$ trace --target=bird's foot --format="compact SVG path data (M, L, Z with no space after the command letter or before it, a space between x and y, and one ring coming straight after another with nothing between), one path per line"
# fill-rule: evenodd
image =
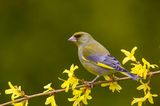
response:
M93 88L94 84L94 82L92 81L84 81L84 84L88 87Z
M93 88L94 82L92 81L86 81L83 79L79 81L81 82L81 83L88 87Z
M92 88L93 88L94 84L94 82L99 78L98 74L92 81L85 81L84 79L80 81L84 83L82 84L84 84L89 87Z

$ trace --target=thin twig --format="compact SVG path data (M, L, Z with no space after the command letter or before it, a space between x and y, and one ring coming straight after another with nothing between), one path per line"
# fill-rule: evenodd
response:
M64 89L59 89L51 91L50 91L46 93L47 92L43 92L31 95L27 95L24 97L17 99L13 101L11 101L4 103L0 104L0 106L5 106L9 105L13 103L17 103L22 101L31 99L32 98L43 96L47 95L51 95L55 93L63 92L66 90ZM152 76L160 74L160 70L158 71L151 72L147 75L149 76ZM119 78L116 78L115 81L119 81L131 79L130 77L123 77ZM111 81L97 81L92 84L94 85L98 85L104 83L109 82ZM87 86L86 84L83 84L76 87L77 88L81 88Z

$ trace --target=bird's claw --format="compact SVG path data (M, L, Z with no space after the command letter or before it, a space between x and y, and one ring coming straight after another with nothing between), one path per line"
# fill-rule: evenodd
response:
M89 87L92 88L93 88L94 84L94 82L101 76L97 75L92 81L84 81L84 84Z
M88 87L93 88L94 84L94 82L92 81L85 81L84 84Z

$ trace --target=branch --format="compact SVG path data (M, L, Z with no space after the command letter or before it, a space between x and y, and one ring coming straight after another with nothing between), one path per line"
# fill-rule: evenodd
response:
M43 92L31 95L25 95L25 97L20 98L13 101L11 101L4 103L0 104L0 106L5 106L9 105L13 103L17 103L22 101L31 99L37 97L48 95L51 95L55 93L63 92L66 90L64 89L58 89L56 90L50 91L46 93ZM151 72L147 75L149 76L154 76L160 74L160 69L159 71ZM120 78L116 78L115 81L119 81L131 79L130 77L122 77ZM112 82L110 81L97 81L93 83L93 85L97 85L108 82ZM83 84L76 87L77 88L81 88L87 86L86 84Z

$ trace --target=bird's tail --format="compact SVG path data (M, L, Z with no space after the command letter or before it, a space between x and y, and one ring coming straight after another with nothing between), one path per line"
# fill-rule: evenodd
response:
M123 74L133 79L134 80L140 79L140 77L129 72L120 72Z
M123 74L133 79L134 80L140 79L140 77L131 73L127 70L122 67L118 67L117 70L119 71Z

